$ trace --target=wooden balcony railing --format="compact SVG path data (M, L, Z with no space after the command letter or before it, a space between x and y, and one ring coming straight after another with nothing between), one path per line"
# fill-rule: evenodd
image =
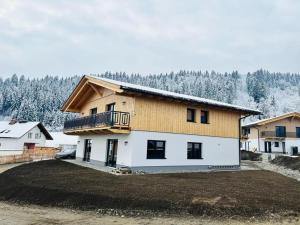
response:
M129 128L130 120L130 115L128 112L112 111L106 111L108 112L104 112L88 116L65 121L64 126L64 130L78 130L88 128L109 127L120 127Z
M285 137L290 138L297 138L296 132L286 132L285 134L277 135L275 131L262 131L261 133L261 137L266 138L287 138Z

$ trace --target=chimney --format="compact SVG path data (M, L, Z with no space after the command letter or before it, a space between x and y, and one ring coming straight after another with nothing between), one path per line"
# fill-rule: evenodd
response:
M16 118L12 118L9 123L9 125L15 125L13 124L17 123L17 119Z

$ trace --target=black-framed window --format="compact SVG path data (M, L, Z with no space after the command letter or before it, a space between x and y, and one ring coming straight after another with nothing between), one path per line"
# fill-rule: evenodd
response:
M202 159L202 143L192 142L188 142L187 145L187 159Z
M191 108L187 108L187 122L195 122L195 118L196 110Z
M148 140L147 145L147 159L165 159L165 151L166 141L156 140Z
M205 110L201 110L201 123L206 124L208 124L209 120L209 112Z
M107 104L106 107L106 111L115 111L115 103L110 103L112 104Z
M300 127L296 127L296 137L299 138L300 138Z
M98 114L97 113L97 108L94 108L90 109L90 115Z
M279 142L274 142L274 147L279 147Z
M246 135L250 134L250 128L248 127L244 127L246 128L242 128L242 135L248 136Z
M276 126L276 137L286 137L286 127L284 126Z

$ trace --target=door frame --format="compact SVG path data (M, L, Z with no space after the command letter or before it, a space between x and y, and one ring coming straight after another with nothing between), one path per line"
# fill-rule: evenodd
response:
M272 153L272 142L270 141L266 141L264 142L265 148L265 153Z
M109 167L116 167L117 163L116 164L117 160L118 146L118 139L107 139L106 156L106 160L105 165ZM110 144L112 141L112 147L111 154L112 156L112 160L110 159L111 157L109 157L110 155Z
M92 145L92 140L90 139L85 139L84 142L84 150L83 161L90 162L91 151Z

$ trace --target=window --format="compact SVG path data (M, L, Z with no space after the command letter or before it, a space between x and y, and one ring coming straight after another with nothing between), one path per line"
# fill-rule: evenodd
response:
M110 104L106 105L106 111L115 111L115 103Z
M152 140L148 140L147 147L147 159L165 159L165 141Z
M248 136L246 135L250 134L250 128L245 127L247 128L242 128L242 135L244 136Z
M202 143L200 143L188 142L187 145L187 159L202 159Z
M90 115L98 114L97 113L97 108L94 108L90 109Z
M296 137L299 138L300 138L300 127L296 127Z
M286 137L286 127L284 126L276 126L276 137Z
M28 139L31 139L32 137L32 133L28 133Z
M201 123L206 124L208 124L208 118L209 112L207 111L201 110Z
M187 111L187 122L195 122L195 109L188 108Z
M39 139L40 134L38 133L35 134L35 139Z
M279 147L279 142L274 142L274 147Z

